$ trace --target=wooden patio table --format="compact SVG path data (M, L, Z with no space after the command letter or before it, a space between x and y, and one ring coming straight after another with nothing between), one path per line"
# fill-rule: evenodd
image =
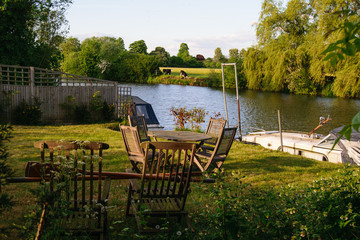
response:
M148 135L154 138L159 138L173 141L186 142L197 142L206 140L211 139L211 136L202 133L186 131L173 131L163 130L159 130L157 131L150 131L149 130Z

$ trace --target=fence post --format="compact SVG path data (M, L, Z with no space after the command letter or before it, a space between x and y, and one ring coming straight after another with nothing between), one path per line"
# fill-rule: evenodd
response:
M30 102L31 102L35 94L35 72L34 67L30 67Z

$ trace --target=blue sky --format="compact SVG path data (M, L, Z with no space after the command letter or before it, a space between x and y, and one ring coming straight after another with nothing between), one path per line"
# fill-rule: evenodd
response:
M213 57L215 48L220 47L223 54L227 56L230 48L248 48L256 43L255 24L258 20L263 0L140 0L74 0L67 12L66 17L69 22L70 28L69 36L76 37L81 40L94 36L102 36L121 37L124 41L127 49L132 42L139 40L144 40L148 48L148 53L158 46L164 47L171 55L177 55L181 43L187 43L191 55L201 54L207 57Z

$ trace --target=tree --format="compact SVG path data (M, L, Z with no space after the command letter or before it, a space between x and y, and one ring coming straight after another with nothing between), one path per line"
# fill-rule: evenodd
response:
M81 70L80 75L84 75L90 77L98 78L100 77L101 69L99 63L100 65L100 58L101 42L100 38L92 37L93 38L88 38L83 41L81 45L81 50L79 53L79 57Z
M67 31L67 29L63 27L67 25L64 15L67 8L72 0L23 0L21 1L1 1L0 10L0 63L19 65L29 65L47 68L57 68L60 58L60 52L57 48Z
M67 55L71 53L72 52L77 52L81 50L81 44L79 40L79 39L71 37L66 39L59 45L59 48L61 52L63 55Z
M140 40L136 41L130 44L129 48L129 52L132 53L148 54L147 53L147 47L144 40Z
M231 62L236 62L239 58L240 60L239 50L236 48L232 48L234 49L229 49L229 57L228 61Z
M177 56L178 57L179 57L185 62L190 61L191 59L191 57L189 53L189 48L187 44L185 43L181 43L180 46Z
M100 68L102 73L103 73L111 68L112 63L116 61L120 54L125 51L125 47L124 42L122 38L118 38L118 39L110 37L102 37L100 38L101 44L99 56L100 58L100 62L98 65Z
M225 56L223 55L220 47L219 47L215 49L215 53L214 56L213 61L218 63L223 62L227 61L226 60Z
M170 54L162 47L156 47L155 50L151 51L150 54L151 55L153 55L157 57L162 67L163 66L167 66L169 62L170 56Z

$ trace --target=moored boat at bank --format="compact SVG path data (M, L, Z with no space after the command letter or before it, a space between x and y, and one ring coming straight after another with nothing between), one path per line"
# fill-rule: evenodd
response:
M165 127L161 126L156 116L151 104L147 102L136 96L132 96L133 103L135 104L135 111L137 116L145 116L145 119L147 126L148 129L151 130L161 129Z
M283 145L283 151L296 155L298 155L322 161L328 161L334 163L348 163L360 165L360 133L353 131L350 141L344 138L340 139L338 143L334 146L336 140L342 127L340 127L333 130L326 136L315 133L310 134L299 132L283 131L281 135L279 131L259 131L250 133L242 138L244 142L249 143L257 144L270 149L277 150L281 150L281 141ZM282 134L282 140L280 139Z

